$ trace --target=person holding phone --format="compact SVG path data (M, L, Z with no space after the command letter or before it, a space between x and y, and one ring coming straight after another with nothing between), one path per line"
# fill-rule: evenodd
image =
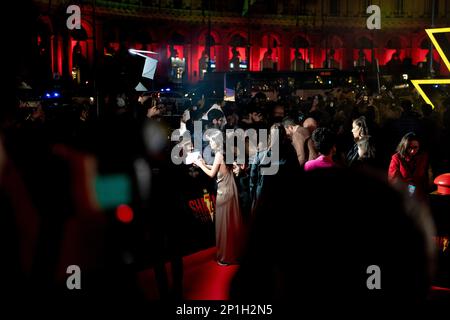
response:
M429 166L427 153L421 151L419 139L415 133L411 132L404 135L397 147L397 152L392 156L388 172L388 180L392 183L401 182L408 186L408 191L412 194L414 194L420 198L425 196L428 185L428 170Z
M215 154L212 166L206 164L202 157L193 162L211 178L217 177L217 189L215 219L216 236L217 258L217 263L222 266L238 263L242 251L244 230L244 226L239 203L239 196L232 170L225 162L223 150L223 135L221 131L213 129L213 133L207 137L212 150Z
M147 115L146 113L147 118L151 119L155 119L161 116L164 106L165 105L157 104L156 103L147 109Z

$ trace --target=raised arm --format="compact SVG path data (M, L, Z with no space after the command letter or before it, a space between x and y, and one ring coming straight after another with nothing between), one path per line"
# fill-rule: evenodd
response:
M216 176L219 170L220 166L223 162L223 154L221 153L216 153L213 164L214 165L210 166L206 165L203 159L198 160L194 163L203 170L208 176L212 178Z
M297 132L296 131L293 135L292 140L292 144L296 152L297 156L300 166L304 167L304 165L307 160L304 147L305 147L305 137L301 134Z

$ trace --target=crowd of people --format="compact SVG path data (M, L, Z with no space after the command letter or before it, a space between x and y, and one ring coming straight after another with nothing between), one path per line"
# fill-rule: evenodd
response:
M346 264L340 270L346 274L353 271L351 287L359 276L364 277L356 268L371 259L371 251L388 270L388 283L403 272L401 267L394 267L397 254L404 259L405 266L421 272L421 283L415 283L406 272L384 298L391 299L402 290L412 290L404 301L423 300L430 287L433 250L429 250L433 232L431 215L427 209L427 194L434 190L433 177L449 171L450 119L450 99L440 101L434 109L411 96L401 99L390 91L372 94L352 88L341 87L305 100L279 100L253 99L247 104L200 99L184 110L183 115L175 116L156 96L132 96L119 92L107 96L99 118L92 115L94 106L87 103L62 111L51 105L43 104L25 114L13 114L2 122L0 169L2 206L9 215L5 239L15 239L13 247L6 240L11 263L7 265L15 293L20 288L38 290L35 281L57 295L63 286L64 262L78 260L89 275L90 300L100 291L113 300L125 295L127 299L142 299L136 272L150 265L155 267L161 299L182 297L183 269L181 257L185 254L186 239L193 238L190 249L198 249L194 241L217 246L216 262L221 266L242 265L232 288L232 298L284 298L305 280L294 276L290 260L295 255L304 263L305 271L321 283L326 284L324 260L313 261L320 250L325 250L331 259L339 256L340 248L345 247ZM90 183L101 177L118 176L126 176L123 192L131 195L123 201L135 210L133 223L117 224L121 214L101 207L98 202L98 185ZM178 141L170 141L173 129L196 133L195 122L201 123L201 136L209 129L215 129L201 141L201 156L189 164L176 165L170 155ZM268 130L268 144L246 142L244 150L232 149L234 160L240 155L245 161L228 162L229 151L223 144L228 130ZM186 221L194 216L215 229L215 236L205 229L188 230ZM167 260L171 260L175 291L170 292L168 277L163 266ZM268 281L262 290L257 289L255 274L266 274ZM182 158L195 150L195 137L184 146ZM113 271L120 280L113 288L104 281ZM278 166L274 174L263 174L270 165ZM365 236L362 231L373 221L373 226ZM419 219L422 223L419 228L411 228ZM390 237L381 240L381 234L386 231ZM343 218L337 218L350 212L359 212ZM207 235L202 239L197 235L203 232ZM310 247L308 237L314 237ZM307 290L314 290L310 282ZM362 255L359 260L351 255Z
M433 217L428 208L428 192L434 191L433 178L450 170L450 97L434 101L434 109L414 94L380 88L381 92L371 93L360 87L342 87L307 98L268 100L259 94L249 101L226 102L198 99L178 117L177 109L150 96L127 92L128 82L118 78L133 62L125 46L117 52L107 47L102 69L95 76L99 92L93 93L93 100L68 102L55 99L25 103L14 84L17 76L48 84L50 64L29 57L36 48L34 31L37 14L25 9L22 2L12 2L10 12L17 12L4 36L13 50L7 50L3 105L0 109L0 242L3 301L5 306L14 307L14 314L42 311L30 306L37 305L48 313L55 309L59 317L91 305L105 313L124 306L129 314L136 304L147 303L146 286L153 285L140 278L140 271L154 268L160 300L179 300L183 298L183 255L216 245L218 269L237 263L240 267L231 284L229 297L233 301L262 302L285 301L286 315L298 314L311 306L321 305L314 312L326 311L339 312L329 304L336 301L347 313L367 301L370 313L384 302L411 309L429 301L436 261L435 232ZM171 130L179 128L195 132L195 120L201 121L201 135L208 129L219 130L200 145L203 150L210 150L192 164L175 164L171 152L178 141L171 141ZM270 143L255 146L249 143L242 163L223 161L231 154L219 143L225 129L267 129ZM379 266L381 273L381 290L368 290L368 266ZM74 264L81 270L81 290L68 290L67 282ZM306 62L297 49L292 70L309 69ZM403 61L401 69L395 56L389 68L397 72L411 68ZM368 60L361 55L354 67L367 67ZM429 74L426 61L418 66L418 73ZM184 145L187 155L197 146L190 142ZM274 163L278 168L275 174L263 174ZM441 201L442 212L448 213L448 202ZM234 49L233 57L239 63L238 52ZM83 62L74 58L82 69ZM168 260L172 268L165 269Z

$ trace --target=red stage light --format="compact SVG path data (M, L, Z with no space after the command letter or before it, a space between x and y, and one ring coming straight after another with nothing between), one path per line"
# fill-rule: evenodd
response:
M123 204L121 205L119 205L116 210L116 217L120 222L125 223L129 223L133 220L134 214L132 209L130 206Z

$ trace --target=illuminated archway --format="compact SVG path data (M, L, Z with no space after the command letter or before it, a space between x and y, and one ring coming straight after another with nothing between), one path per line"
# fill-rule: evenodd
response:
M182 34L176 31L174 31L169 39L167 47L167 56L168 60L171 56L172 52L171 53L172 48L176 51L180 59L186 58L185 55L185 49L186 39L185 35Z
M81 29L74 29L70 31L70 46L68 64L73 79L79 84L83 81L86 85L88 80L92 75L90 73L90 62L92 62L94 57L93 29L91 23L86 20L81 20Z
M321 41L320 50L320 65L316 66L320 68L323 67L330 68L341 69L343 65L343 40L339 36L335 35L328 35Z
M296 35L295 35L290 43L290 52L291 70L292 68L292 64L294 60L296 55L296 51L298 50L301 54L302 59L304 59L307 64L309 64L311 60L312 54L310 50L311 44L310 46L310 41L304 36L300 34Z
M392 57L393 53L398 53L401 60L402 60L406 57L407 43L407 42L403 37L399 36L396 36L392 37L385 43L383 53L381 57L380 62L381 65L385 65Z
M238 31L234 33L229 37L228 46L228 50L229 70L236 71L247 70L248 66L248 59L246 50L248 42L246 34Z
M217 32L212 30L209 33L208 30L203 30L198 37L198 47L195 53L195 57L193 61L192 69L194 70L194 75L198 74L199 81L203 79L204 75L207 71L208 61L210 58L211 62L211 70L214 71L216 70L218 65L222 63L219 50L220 38Z
M272 70L275 71L280 69L279 62L280 58L282 55L281 43L281 39L280 35L278 35L272 32L268 32L262 36L261 41L261 46L259 50L259 54L257 63L259 63L259 67L258 70L263 70L263 62L264 56L267 52L273 62ZM256 66L253 64L253 68Z
M362 51L367 60L371 63L372 63L372 54L373 52L376 56L375 49L377 46L371 38L370 36L364 35L356 39L353 48L353 61L355 62L358 60L360 51Z

